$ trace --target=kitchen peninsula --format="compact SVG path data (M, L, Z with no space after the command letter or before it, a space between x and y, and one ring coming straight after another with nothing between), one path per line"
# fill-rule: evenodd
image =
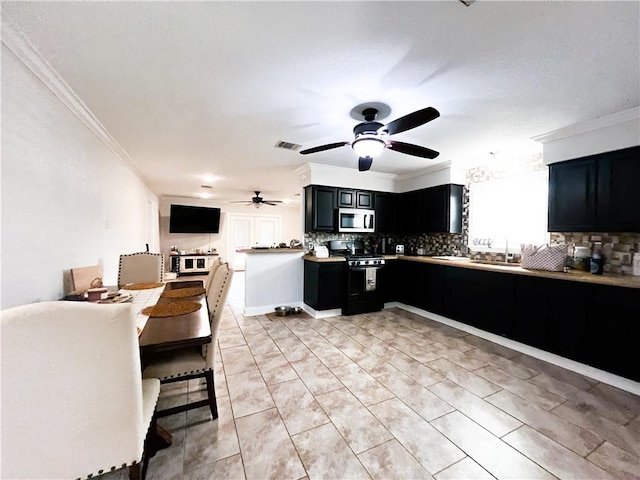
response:
M245 299L244 314L248 316L270 313L278 306L302 306L303 276L303 266L302 257L305 251L301 248L249 248L241 251L246 254L245 273Z

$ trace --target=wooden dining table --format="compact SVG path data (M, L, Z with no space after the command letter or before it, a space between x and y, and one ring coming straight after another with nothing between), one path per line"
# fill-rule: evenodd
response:
M178 300L160 296L157 303L159 305L177 301L188 301L200 303L202 308L192 313L167 317L149 317L138 339L140 348L141 358L143 365L145 358L157 353L169 350L202 345L211 343L212 337L206 296L205 293L190 297L184 297ZM203 287L202 281L185 281L171 282L166 284L163 291L167 291L184 288Z

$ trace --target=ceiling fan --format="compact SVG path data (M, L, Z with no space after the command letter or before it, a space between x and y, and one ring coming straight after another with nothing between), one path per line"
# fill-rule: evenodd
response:
M380 109L368 106L364 106L361 114L365 121L355 126L353 132L356 138L352 141L337 142L303 150L299 153L304 155L323 151L344 146L350 145L359 157L359 171L365 171L369 170L375 157L386 148L402 153L429 159L433 159L438 156L439 152L420 146L388 139L388 136L409 130L429 122L439 117L440 113L434 107L428 107L414 112L399 118L384 125L375 121Z
M233 201L229 203L236 203L250 205L254 205L257 209L263 204L275 206L283 201L277 200L267 200L263 199L260 195L260 191L255 191L255 196L250 199L251 200L245 201Z

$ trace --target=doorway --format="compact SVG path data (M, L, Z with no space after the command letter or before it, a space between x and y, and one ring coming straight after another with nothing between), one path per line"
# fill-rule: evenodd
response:
M257 215L229 214L229 227L228 250L234 270L239 271L244 271L246 254L242 253L241 250L257 246L271 247L278 242L281 235L281 219L279 216Z

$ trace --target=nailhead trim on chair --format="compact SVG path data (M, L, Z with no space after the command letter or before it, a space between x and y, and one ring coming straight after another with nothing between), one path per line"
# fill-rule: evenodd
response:
M124 463L119 467L115 466L111 466L108 470L112 472L120 468L125 468L133 466L139 463L139 462L135 460L128 464ZM90 479L103 474L104 472L105 474L105 469L101 469L96 473L90 473L86 475L85 479ZM74 480L83 480L83 477L78 477Z
M161 257L160 272L160 282L164 282L164 255L160 253L140 252L129 254L123 254L119 257L142 255L158 255ZM122 266L121 260L119 260L118 275L118 285L120 285L121 272Z
M179 378L183 376L186 376L198 373L203 373L213 369L204 368L203 369L199 369L188 372L184 372L173 375L163 377L161 380L177 378Z

